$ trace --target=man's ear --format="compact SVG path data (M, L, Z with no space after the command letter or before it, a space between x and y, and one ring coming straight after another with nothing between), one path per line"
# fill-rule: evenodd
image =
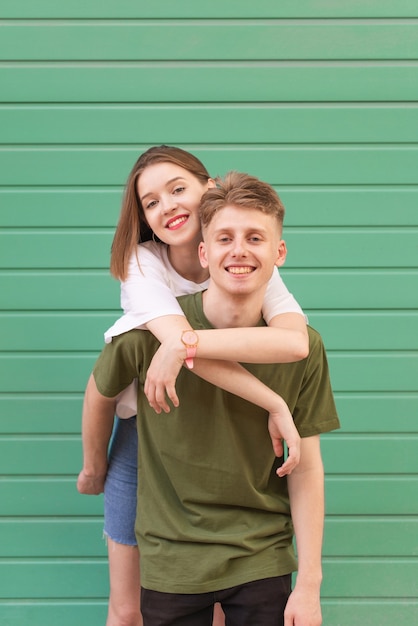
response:
M208 263L206 255L206 249L205 244L204 242L200 242L198 249L198 253L201 266L205 269L208 268Z
M275 265L280 268L285 262L287 254L287 249L285 241L281 239L279 243Z

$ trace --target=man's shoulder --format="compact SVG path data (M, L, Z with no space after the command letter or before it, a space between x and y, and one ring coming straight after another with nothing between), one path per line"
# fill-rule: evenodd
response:
M202 292L197 292L197 293L182 295L177 297L178 302L185 313L187 317L187 315L193 312L199 314L203 310L202 301Z
M142 343L151 341L155 339L151 332L145 329L132 329L112 338L112 342L106 345L105 349L107 348L115 350L122 349L128 346L134 346L144 344Z
M309 341L310 349L310 353L313 349L323 348L323 340L321 334L316 329L309 325L307 326Z
M187 302L195 299L195 297L199 294L183 294L185 295L177 296L177 299L181 305L183 303L187 304Z

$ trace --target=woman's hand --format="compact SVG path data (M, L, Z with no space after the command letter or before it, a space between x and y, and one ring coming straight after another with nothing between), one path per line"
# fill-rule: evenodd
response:
M159 414L162 410L166 413L170 413L170 407L167 401L167 397L175 407L179 407L179 400L176 392L175 385L178 374L184 362L185 348L177 338L176 345L168 340L163 342L155 354L148 369L144 387L144 391L151 407Z
M277 411L269 413L268 427L272 442L274 452L277 457L282 457L284 453L283 439L285 441L288 451L288 457L284 463L277 469L277 475L280 477L290 474L295 467L299 464L300 458L300 436L296 428L291 414L285 402L282 399L281 404Z

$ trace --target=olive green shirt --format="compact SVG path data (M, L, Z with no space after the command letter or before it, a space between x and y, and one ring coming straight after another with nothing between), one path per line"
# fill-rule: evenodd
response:
M139 380L138 401L138 502L136 532L141 558L141 583L144 588L170 593L203 593L227 588L255 580L287 574L297 568L292 541L293 534L286 478L278 478L274 470L282 463L274 455L267 427L267 411L213 386L185 368L181 370L175 385L181 405L169 413L156 414L147 402L143 389L147 369L159 344L148 331L134 330L115 338L105 347L95 366L94 375L98 389L105 396L114 397L137 376ZM307 437L339 428L339 424L329 378L327 361L321 338L315 330L309 328L310 352L308 358L296 363L245 366L286 400L301 437ZM178 298L186 316L194 329L212 328L202 310L202 294L197 294Z

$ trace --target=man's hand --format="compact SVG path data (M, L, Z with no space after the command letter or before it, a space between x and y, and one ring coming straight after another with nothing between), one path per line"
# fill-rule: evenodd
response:
M104 491L104 485L106 474L96 475L87 474L84 469L79 473L77 481L77 489L80 494L91 495L98 495Z
M283 456L284 449L283 444L283 440L285 441L288 449L288 458L277 471L277 475L280 477L290 474L295 467L299 464L300 458L300 437L295 425L291 414L285 402L283 400L282 405L278 411L270 412L268 423L269 432L272 440L273 449L277 457Z
M284 626L321 626L322 622L322 618L320 602L320 595L319 590L298 589L297 585L290 595L284 613Z

